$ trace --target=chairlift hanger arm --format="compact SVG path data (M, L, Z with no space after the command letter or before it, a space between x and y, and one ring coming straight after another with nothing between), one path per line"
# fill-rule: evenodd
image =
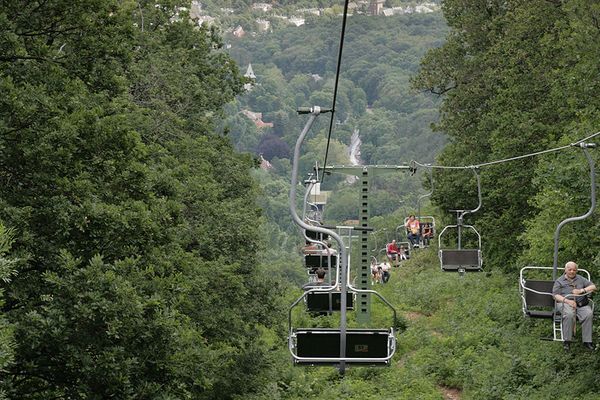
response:
M580 143L572 144L581 148L588 162L590 175L590 185L591 189L590 192L591 201L589 210L584 215L567 218L559 223L555 231L554 238L554 248L553 271L553 278L555 281L557 277L558 259L558 252L560 231L566 223L583 220L589 217L595 209L596 205L596 189L595 166L594 160L589 153L588 149L596 147L595 143L578 142Z
M472 171L475 175L477 183L478 197L478 205L475 209L469 210L464 210L460 216L461 221L465 215L470 213L474 213L480 210L482 206L482 197L481 184L480 175L478 170L476 167L472 167Z
M340 359L346 358L346 341L347 319L346 313L347 301L347 272L348 260L346 248L341 237L334 231L325 228L312 226L305 223L298 215L296 209L296 188L298 181L298 172L301 146L316 118L321 112L321 108L316 106L309 109L308 113L310 116L299 136L296 142L293 155L289 203L290 212L295 223L305 229L309 229L321 233L327 234L331 237L338 243L341 266L341 274L340 278L342 283L341 287L340 322ZM345 365L343 361L340 364L340 373L345 372ZM291 310L290 308L289 323L290 335L292 330L291 319Z

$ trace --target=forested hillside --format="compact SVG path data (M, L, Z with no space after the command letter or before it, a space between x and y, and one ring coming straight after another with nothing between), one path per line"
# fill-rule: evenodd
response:
M564 2L533 1L527 2L466 2L450 0L443 3L444 15L453 29L443 47L430 51L423 61L423 68L414 85L436 93L444 93L442 118L436 129L446 133L452 140L439 159L440 163L450 165L471 165L557 147L591 135L600 130L599 61L600 47L599 4L576 0ZM513 273L519 263L532 262L548 265L551 261L554 228L564 217L584 214L590 203L587 163L580 151L573 150L554 155L502 164L482 170L483 209L473 218L483 229L485 248L491 266ZM563 233L561 261L576 258L598 272L600 265L600 220L596 214L590 220L566 226ZM437 189L433 200L443 209L455 208L459 204L473 204L475 185L471 173L455 174L436 174Z
M363 164L403 164L415 158L430 163L444 143L444 136L431 132L430 123L437 121L437 99L410 88L410 80L417 72L420 59L428 49L441 45L447 28L439 13L388 17L356 15L349 18L345 37L334 127L329 145L328 164L349 164L348 148L352 134L356 132L361 140L360 157ZM321 16L300 27L284 27L267 34L228 39L232 46L229 51L244 70L250 64L256 76L251 90L238 97L235 103L227 107L228 117L223 124L238 149L263 155L274 166L270 172L261 174L261 179L270 194L265 209L282 230L297 236L287 213L287 188L290 152L304 122L296 114L297 107L311 105L331 106L340 36L341 17ZM420 189L422 176L412 177L406 174L392 176L375 183L371 204L373 216L394 212L403 201L410 208L416 204L416 198L424 192ZM354 186L345 185L343 177L328 177L323 188L327 190L336 189L325 212L331 222L357 218L358 194ZM317 162L322 165L327 144L326 135L329 124L328 118L324 117L319 120L301 158L301 171L308 172ZM258 126L245 114L245 110L262 113L262 122L269 125Z
M262 246L256 229L262 214L256 204L257 188L249 172L256 165L251 157L234 152L229 140L213 132L224 105L241 92L242 80L234 61L218 49L221 41L210 31L195 28L187 19L173 20L176 0L157 8L153 2L81 1L3 1L0 6L0 218L4 227L0 232L0 273L3 299L0 326L0 397L13 399L152 398L226 398L262 387L270 357L260 339L275 321L277 287L258 269L258 251Z

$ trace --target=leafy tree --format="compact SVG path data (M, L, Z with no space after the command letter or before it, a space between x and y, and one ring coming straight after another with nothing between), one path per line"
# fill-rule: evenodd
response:
M15 275L15 265L18 260L7 257L13 241L12 232L0 224L0 280L8 284L11 280L11 277ZM4 316L0 316L0 370L5 370L9 368L14 361L14 341L13 332L14 326L10 324ZM0 289L0 306L4 305L3 292ZM0 393L0 399L6 399L6 393L2 390Z
M11 2L0 7L0 19L6 28L0 34L0 85L6 95L0 101L0 217L15 230L14 252L24 264L10 283L2 282L5 300L1 310L15 332L14 363L4 357L0 383L9 398L224 398L255 390L263 384L269 362L269 345L260 340L277 320L279 309L273 302L279 287L258 269L260 211L255 202L257 189L248 172L256 165L250 156L236 155L228 139L213 134L222 106L240 92L244 81L231 58L217 50L222 43L212 30L196 29L181 12L176 19L179 1L162 2L159 8L152 2L87 1L77 5L59 0L44 2ZM251 361L257 370L247 371L245 366Z
M468 165L530 153L555 146L569 130L589 125L587 118L580 118L584 103L564 101L570 98L579 98L584 92L565 83L564 75L568 74L576 81L572 74L581 64L574 55L583 47L596 48L597 30L581 43L575 44L569 37L582 28L582 2L570 1L556 5L543 1L501 3L474 1L444 1L444 14L453 30L444 46L431 51L423 61L423 68L416 82L417 86L445 95L441 121L436 127L450 136L452 144L445 149L439 161L451 165ZM527 159L488 168L482 171L484 206L477 219L484 228L484 241L490 264L509 266L504 262L523 249L524 242L516 240L525 228L524 221L534 217L536 212L529 201L539 190L532 184L539 159ZM471 183L453 181L446 175L438 174L437 190L433 198L443 208L454 208L451 202L462 202ZM589 67L589 61L585 55L583 64Z

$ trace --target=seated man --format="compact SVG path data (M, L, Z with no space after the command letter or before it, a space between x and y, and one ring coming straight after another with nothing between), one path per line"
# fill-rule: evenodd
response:
M322 268L318 268L316 271L316 281L309 282L303 285L302 289L307 290L315 287L326 286L334 286L325 282L326 270Z
M386 247L386 253L389 259L393 261L395 266L397 266L399 262L400 258L400 250L397 245L395 239L391 241L393 242L387 244Z
M420 225L419 220L415 219L415 215L410 215L408 220L406 221L405 226L407 230L407 236L413 247L419 247L420 239Z
M580 320L582 327L582 340L585 347L589 350L593 351L594 347L592 343L592 323L593 313L588 300L585 294L595 291L596 287L592 282L577 274L578 265L574 262L570 261L565 264L565 273L555 281L552 292L557 305L557 311L561 312L562 322L563 347L567 352L570 348L570 344L572 340L575 324L576 317Z

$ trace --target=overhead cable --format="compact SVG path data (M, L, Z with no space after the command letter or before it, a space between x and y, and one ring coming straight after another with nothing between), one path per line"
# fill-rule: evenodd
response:
M348 10L349 0L345 0L341 32L337 63L333 97L333 101L330 121L327 139L326 150L323 165L327 165L327 161L333 125L335 118L336 103L341 65L343 48L347 18ZM325 176L323 171L320 180L322 182Z
M418 166L427 168L444 169L467 169L478 168L498 164L517 160L532 157L548 153L560 151L574 146L579 146L588 140L597 136L600 135L600 131L579 140L570 144L554 148L518 156L502 159L492 161L484 163L470 165L458 166L449 166L429 164L425 164L412 160L411 162Z

